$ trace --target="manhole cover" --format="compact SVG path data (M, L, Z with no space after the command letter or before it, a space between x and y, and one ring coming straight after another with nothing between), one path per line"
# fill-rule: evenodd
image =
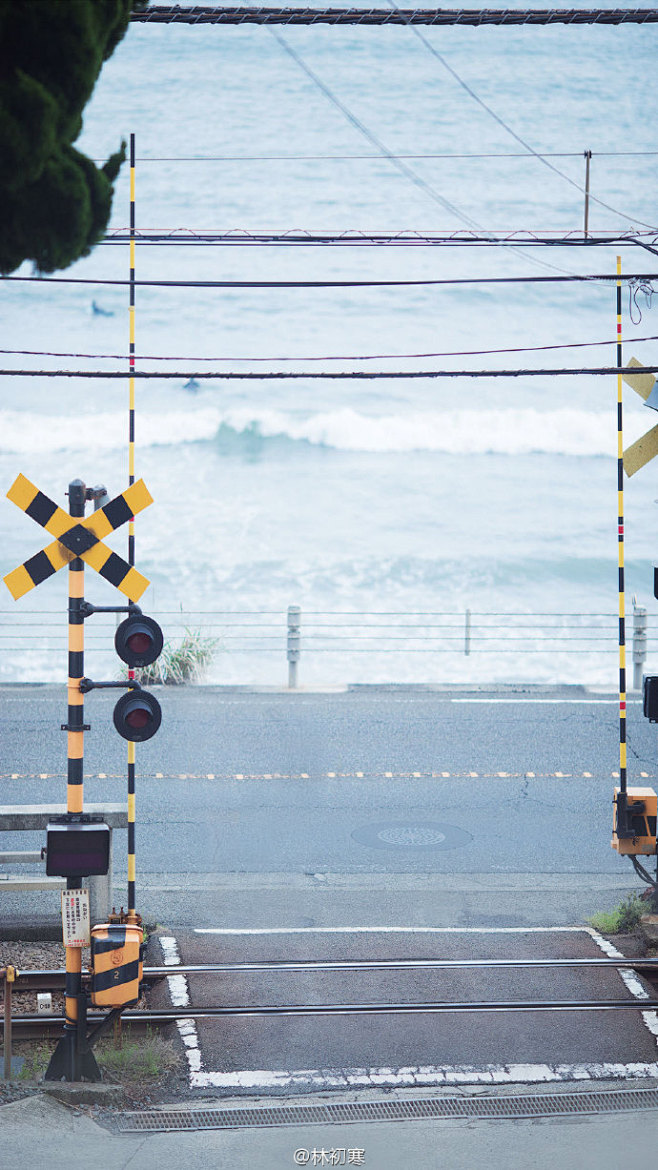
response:
M431 823L420 824L416 823L381 823L362 827L354 831L351 835L358 843L373 848L408 849L451 849L463 846L472 840L472 835L457 826Z
M445 842L445 834L435 829L415 826L394 826L389 828L382 829L376 836L385 844L404 846L428 846L439 845Z

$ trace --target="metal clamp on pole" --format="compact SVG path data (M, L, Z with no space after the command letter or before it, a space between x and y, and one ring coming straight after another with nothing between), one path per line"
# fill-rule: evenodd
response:
M301 652L301 636L300 632L301 620L301 608L297 606L289 606L287 613L287 658L289 667L288 678L288 685L290 689L296 688L298 680L297 675L297 668Z

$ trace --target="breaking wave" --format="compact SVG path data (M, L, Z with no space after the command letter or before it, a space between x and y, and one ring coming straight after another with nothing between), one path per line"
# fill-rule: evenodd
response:
M207 407L191 411L140 412L138 418L138 444L148 447L219 440L237 454L245 444L266 449L269 440L297 443L348 452L381 453L435 452L458 455L495 453L513 455L540 453L579 456L614 456L616 452L616 419L611 412L596 412L565 408L547 412L529 408L410 412L372 416L347 407L307 414L275 409L256 410L248 407L223 410ZM117 450L126 445L126 412L102 413L80 417L47 416L7 410L0 412L0 451L28 455L70 449Z

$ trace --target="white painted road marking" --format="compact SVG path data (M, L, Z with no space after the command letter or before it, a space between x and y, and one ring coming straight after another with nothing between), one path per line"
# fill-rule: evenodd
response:
M189 1018L181 1018L176 1021L178 1030L185 1047L190 1076L190 1083L192 1086L194 1076L201 1072L201 1055L195 1019ZM189 987L186 976L182 974L176 975L172 974L167 980L173 1007L190 1007ZM181 962L176 940L173 936L161 936L160 941L165 966L178 967Z
M487 928L469 927L432 927L410 926L390 926L345 926L301 927L245 928L194 928L194 934L241 935L267 935L329 933L402 933L425 934L518 934L541 933L580 933L595 934L591 928L580 926L532 927L519 928L511 927Z
M464 704L519 705L535 704L554 705L600 705L605 704L619 706L619 698L586 699L582 698L539 698L527 697L522 699L518 698L495 698L456 697L448 699L449 703ZM639 706L642 700L627 700L627 706Z
M403 1067L394 1071L391 1067L338 1071L320 1070L247 1070L225 1073L201 1071L190 1078L190 1085L195 1088L244 1088L268 1090L273 1088L324 1089L372 1087L421 1087L462 1084L535 1084L540 1083L614 1079L642 1079L658 1077L658 1063L643 1063L625 1064L608 1062L588 1065L571 1065L521 1064L502 1066L491 1065L480 1068L469 1066L429 1066Z
M464 1084L529 1084L611 1079L639 1079L658 1078L658 1062L571 1064L573 1065L521 1064L476 1066L411 1066L394 1069L390 1067L338 1070L245 1070L226 1072L204 1070L194 1020L178 1021L179 1031L186 1046L191 1088L245 1088L263 1090L278 1088L332 1088L427 1086ZM513 928L409 927L382 926L374 927L328 927L216 928L195 928L194 934L233 936L300 934L473 934L587 934L609 958L623 958L622 953L592 928L579 926ZM617 970L632 996L639 1000L650 997L633 971ZM166 965L180 965L176 939L161 939ZM658 1017L655 1011L641 1012L645 1026L658 1041Z

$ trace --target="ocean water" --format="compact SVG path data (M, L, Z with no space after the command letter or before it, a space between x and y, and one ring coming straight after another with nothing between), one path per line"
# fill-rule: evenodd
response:
M137 288L136 341L138 368L214 372L191 390L184 377L137 382L137 465L156 501L137 521L137 564L153 583L142 602L175 641L185 625L220 638L210 681L275 683L285 680L285 610L298 604L306 616L300 682L555 680L616 687L615 616L554 619L584 627L577 652L530 615L615 615L617 607L616 380L615 376L344 380L225 380L220 371L535 369L615 364L616 294L610 282L561 284L487 284L314 288ZM650 97L658 44L657 27L421 28L426 43L409 28L228 28L134 25L103 71L86 115L80 146L100 161L134 131L137 144L137 228L177 232L340 231L581 231L583 222L584 150L592 150L591 188L590 222L595 233L657 225L658 131ZM413 280L614 272L619 248L365 247L202 246L136 246L138 280L304 281ZM106 484L113 495L127 486L127 381L17 376L4 377L0 417L0 481L5 491L20 471L63 505L69 480ZM3 368L127 370L128 294L125 285L3 282ZM65 676L65 584L61 573L15 604L7 593L0 606L0 679L57 679ZM627 592L655 614L651 566L657 550L656 472L650 465L626 484ZM624 354L657 364L658 301L623 290ZM5 573L45 544L41 531L7 501L0 505L0 570ZM126 281L128 245L105 244L62 276ZM114 671L110 621L88 622L88 673ZM626 445L653 425L653 414L625 390ZM526 151L455 78L443 61L517 134L564 173L559 176ZM128 167L117 182L111 230L126 230L129 219ZM650 252L623 245L624 273L652 273L657 265ZM117 596L90 572L87 595L100 605ZM404 160L405 175L374 147L372 137ZM465 611L472 611L471 654L464 655ZM527 353L528 347L585 344L591 347ZM125 556L125 538L118 532L110 543ZM532 633L509 636L520 622Z

